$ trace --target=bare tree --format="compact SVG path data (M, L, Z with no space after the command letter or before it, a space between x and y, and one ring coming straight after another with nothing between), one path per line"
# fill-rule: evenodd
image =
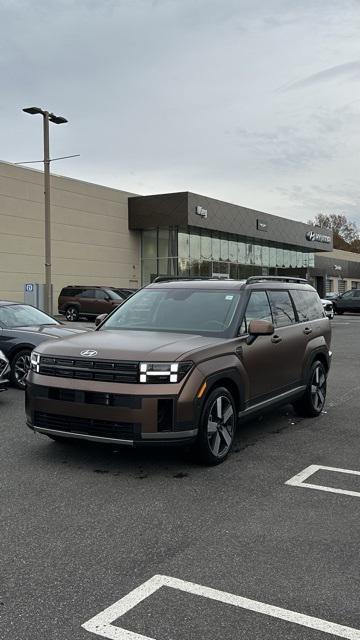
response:
M360 237L359 230L356 223L349 221L344 214L337 214L333 213L329 214L324 213L320 213L315 216L314 220L309 221L310 224L324 228L332 229L334 236L334 248L342 249L346 250L359 252Z

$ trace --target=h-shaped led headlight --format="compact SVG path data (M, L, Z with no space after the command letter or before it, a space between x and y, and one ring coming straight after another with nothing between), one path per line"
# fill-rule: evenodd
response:
M164 363L157 363L153 362L147 363L140 363L140 383L177 383L181 381L192 367L194 365L190 360L185 362L171 363L166 362Z
M38 373L39 372L40 358L40 354L34 351L32 351L30 361L30 369Z

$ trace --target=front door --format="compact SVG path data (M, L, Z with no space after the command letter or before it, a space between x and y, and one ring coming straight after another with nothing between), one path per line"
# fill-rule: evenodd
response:
M360 290L355 289L345 292L338 301L337 305L341 311L360 311Z
M297 323L291 299L287 290L275 291L255 291L251 292L245 314L242 330L246 335L250 319L261 319L273 322L275 330L273 336L260 336L251 344L247 344L245 339L241 341L243 365L248 376L248 396L249 404L256 404L271 397L281 394L300 384L304 349L304 336Z

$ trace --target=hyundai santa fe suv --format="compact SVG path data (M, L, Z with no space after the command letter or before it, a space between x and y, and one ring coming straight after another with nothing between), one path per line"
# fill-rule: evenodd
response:
M56 440L82 439L99 442L137 445L193 443L202 459L209 464L221 463L231 450L238 421L242 418L281 404L292 403L301 415L315 417L321 413L325 403L327 378L331 356L330 348L331 332L329 319L325 315L317 292L304 280L289 278L253 277L245 281L205 279L183 280L160 280L140 290L111 313L94 331L59 341L42 343L32 354L26 392L27 425L33 430Z

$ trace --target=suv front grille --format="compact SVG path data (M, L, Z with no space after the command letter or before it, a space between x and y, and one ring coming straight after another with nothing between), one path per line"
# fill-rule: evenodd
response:
M131 361L119 361L83 360L69 358L41 356L39 366L39 373L45 375L66 378L72 378L86 380L92 380L112 382L135 383L139 382L139 363Z
M133 423L115 422L88 418L73 417L69 416L52 414L36 411L34 415L34 425L40 428L56 430L69 433L77 433L101 437L125 439L133 439L135 433L136 425Z

